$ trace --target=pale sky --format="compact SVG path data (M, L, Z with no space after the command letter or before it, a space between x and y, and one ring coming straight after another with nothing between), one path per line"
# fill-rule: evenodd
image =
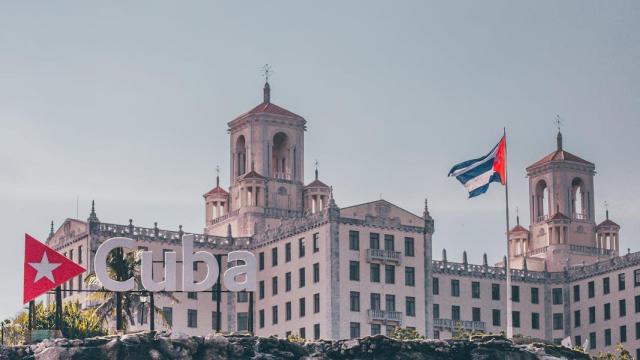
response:
M320 180L333 185L338 206L346 206L381 198L421 215L424 197L428 197L435 221L434 256L437 260L446 245L450 261L459 261L465 248L471 262L480 263L484 251L494 263L504 255L504 188L494 184L487 194L469 201L461 184L445 175L453 164L486 154L498 140L505 125L508 131L512 216L520 206L524 225L528 225L528 192L525 167L555 149L555 114L562 116L565 149L596 164L595 192L598 222L603 219L605 199L610 205L611 218L621 225L621 248L639 251L640 217L639 163L640 145L640 3L636 1L489 2L365 1L232 1L226 3L157 1L95 3L82 1L18 2L0 4L0 217L4 247L0 254L0 317L12 316L21 306L24 232L45 241L51 219L57 225L76 214L76 197L79 201L79 218L87 218L91 199L96 199L98 217L104 222L125 223L132 217L136 225L176 229L181 223L187 231L201 231L205 222L202 194L214 186L216 164L222 168L222 185L228 186L229 145L226 122L260 102L263 81L258 70L266 63L273 65L272 101L307 118L305 180L313 179L313 160L320 160Z

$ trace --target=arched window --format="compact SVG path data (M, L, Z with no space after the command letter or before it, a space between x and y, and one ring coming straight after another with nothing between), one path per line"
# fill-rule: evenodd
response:
M272 152L272 170L274 177L287 179L289 172L288 166L289 168L288 150L289 146L288 141L288 137L284 132L279 132L274 135L273 139Z
M572 204L572 214L574 218L578 219L582 219L586 218L585 203L586 198L585 197L583 180L579 178L575 178L572 182L571 198Z
M240 135L236 141L235 151L236 153L236 176L240 176L246 173L246 144L245 139L243 135Z
M536 201L535 205L536 221L541 221L547 218L549 214L548 208L547 204L549 200L548 188L546 183L544 180L540 180L536 185L535 200Z

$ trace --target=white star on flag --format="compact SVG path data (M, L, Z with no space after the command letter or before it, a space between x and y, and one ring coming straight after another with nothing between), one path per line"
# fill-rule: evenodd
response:
M45 250L42 257L41 262L37 263L29 263L30 266L37 270L37 273L35 278L34 283L41 279L45 277L55 284L55 280L52 271L59 267L62 263L50 263L48 259L46 251Z

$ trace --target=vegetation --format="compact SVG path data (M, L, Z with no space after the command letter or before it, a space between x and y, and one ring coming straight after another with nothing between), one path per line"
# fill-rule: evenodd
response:
M396 327L392 332L391 331L390 337L397 340L417 340L424 339L424 336L420 335L416 329Z
M602 360L632 360L634 359L629 351L625 349L622 345L618 343L615 348L614 353L609 353L601 352L596 356L592 357L595 359Z
M304 343L305 341L306 340L297 334L290 334L287 338L288 341L292 343Z

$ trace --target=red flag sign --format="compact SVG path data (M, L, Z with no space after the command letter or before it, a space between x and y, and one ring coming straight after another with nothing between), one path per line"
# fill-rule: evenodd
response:
M84 268L27 234L25 234L24 280L23 291L23 302L27 303L46 292L84 272Z

